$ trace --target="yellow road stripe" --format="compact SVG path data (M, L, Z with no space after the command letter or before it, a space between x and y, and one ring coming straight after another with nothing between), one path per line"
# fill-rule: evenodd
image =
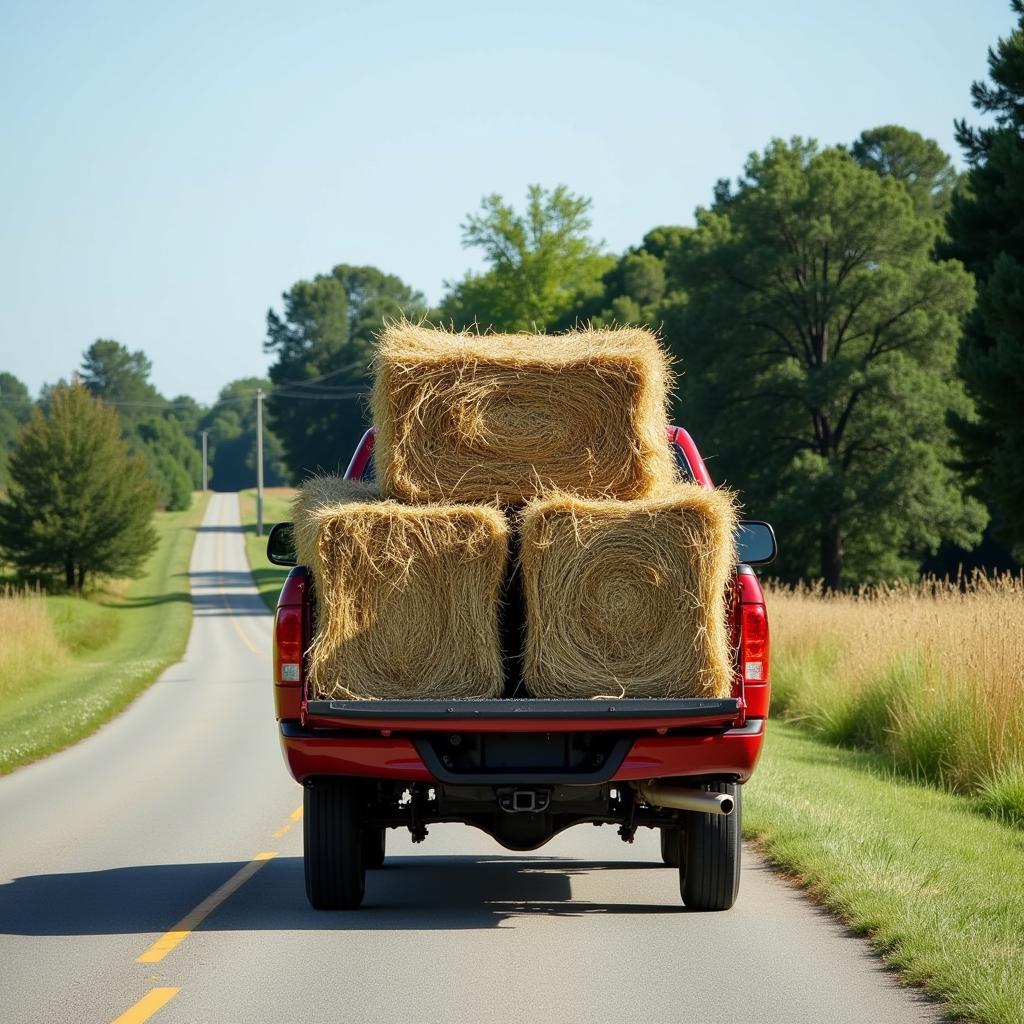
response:
M274 838L280 838L293 828L302 818L303 812L302 805L291 813L289 822L281 828L272 833Z
M237 872L204 900L137 958L138 963L158 963L178 945L214 910L256 873L265 863L277 855L276 852L262 852Z
M174 997L180 990L179 988L162 987L152 989L135 1004L114 1020L112 1024L142 1024Z

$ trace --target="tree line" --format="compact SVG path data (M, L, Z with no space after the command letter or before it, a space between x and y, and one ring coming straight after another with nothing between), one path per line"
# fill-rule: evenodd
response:
M623 254L612 254L592 235L591 201L566 187L530 186L521 209L498 195L487 196L461 226L463 245L482 253L485 269L445 283L445 295L435 308L412 286L379 268L342 264L286 290L280 309L268 311L264 350L273 357L268 380L230 383L210 410L183 396L166 401L154 390L144 354L104 340L86 352L78 386L118 409L127 456L138 458L164 507L180 507L198 480L195 432L211 431L214 485L226 489L251 483L255 448L253 394L258 386L267 389L269 481L299 480L311 470L342 465L365 424L374 337L384 318L401 314L459 328L558 331L579 324L647 324L658 329L681 371L674 419L694 432L717 480L739 489L748 513L773 520L783 542L775 570L783 579L820 578L832 588L977 562L1005 568L1024 555L1024 193L1024 0L1012 0L1016 28L989 53L988 81L973 85L972 103L989 118L988 126L955 125L968 169L960 175L937 143L899 125L878 126L845 145L823 146L811 139L773 140L749 157L737 180L719 180L691 226L658 226ZM0 375L0 451L25 424L28 393L9 375Z

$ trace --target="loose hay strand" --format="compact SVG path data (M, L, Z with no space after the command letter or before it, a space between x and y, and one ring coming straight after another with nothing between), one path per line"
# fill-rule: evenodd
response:
M406 506L376 499L372 487L323 476L306 483L293 507L297 554L313 571L317 597L316 637L307 653L311 696L317 699L464 699L500 696L505 680L499 633L500 592L507 559L508 527L504 515L493 506Z
M372 397L377 472L385 495L409 502L446 501L521 503L551 488L593 497L640 498L677 481L676 466L666 437L667 401L672 376L667 355L647 328L580 329L557 335L508 335L449 332L403 321L387 325L379 338Z
M584 499L560 493L530 502L522 514L520 563L524 587L526 626L523 678L530 695L543 698L628 697L722 697L730 692L732 655L727 626L726 592L735 560L736 507L731 493L680 483L653 498L628 502Z

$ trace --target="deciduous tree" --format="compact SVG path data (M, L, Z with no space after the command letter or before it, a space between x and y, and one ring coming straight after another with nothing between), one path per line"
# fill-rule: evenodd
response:
M458 282L445 282L448 290L441 307L441 317L462 328L473 323L503 331L547 330L603 293L602 277L615 263L589 235L591 199L573 194L562 184L549 191L536 184L528 188L526 211L520 214L497 193L483 198L479 212L468 216L462 227L463 247L481 250L489 268L483 273L469 273Z

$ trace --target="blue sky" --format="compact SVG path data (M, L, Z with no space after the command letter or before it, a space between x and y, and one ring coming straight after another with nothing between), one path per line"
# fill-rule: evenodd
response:
M968 86L985 73L985 49L1013 25L1006 0L862 0L858 3L776 2L484 3L101 3L3 0L0 13L0 363L35 389L73 371L92 339L110 336L151 356L156 384L168 396L186 392L208 403L227 380L264 371L264 313L291 283L342 262L378 264L438 300L443 284L477 263L460 245L460 221L492 190L519 202L529 182L562 183L593 198L594 234L617 252L659 223L691 223L695 206L708 202L716 178L737 176L747 154L776 136L809 135L827 143L852 141L864 128L898 122L936 139L960 161L952 136L953 117L972 116Z

